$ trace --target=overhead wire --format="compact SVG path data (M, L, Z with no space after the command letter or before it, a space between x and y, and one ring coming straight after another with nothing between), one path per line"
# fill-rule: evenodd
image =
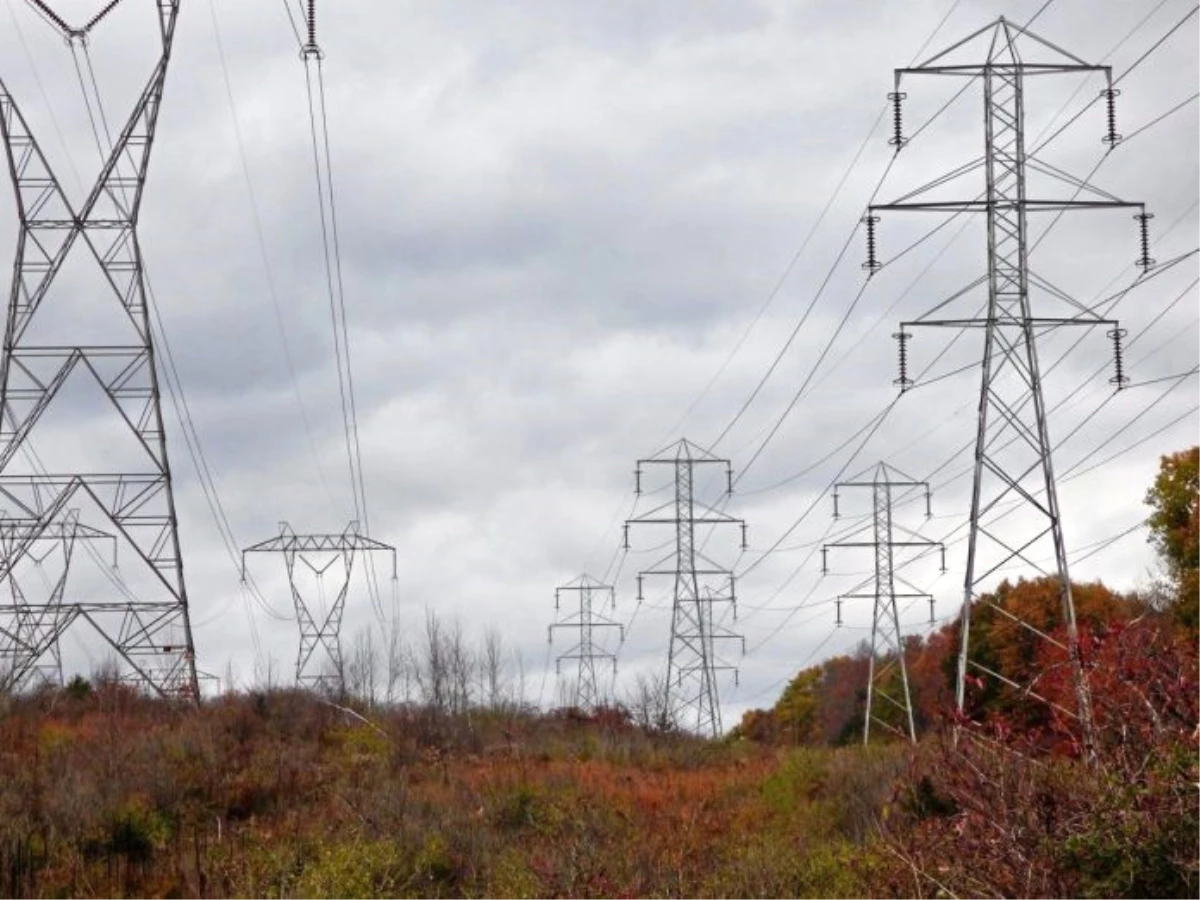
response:
M1164 38L1160 38L1160 40L1153 46L1160 47L1165 40L1165 36ZM1178 24L1176 24L1171 30L1168 34L1174 34L1174 33L1178 28ZM1132 32L1123 39L1127 41L1129 37L1133 35L1133 30ZM1186 104L1180 104L1180 106L1176 107L1176 111L1184 106L1186 106ZM1139 62L1146 59L1146 54L1144 54L1140 60L1139 61ZM1047 141L1042 144L1043 147L1045 143L1049 143L1049 140L1045 140ZM762 561L763 556L758 562L759 563L763 562ZM963 367L965 368L969 368L974 366L969 366L971 367ZM1135 32L1136 30L1136 25L1134 30ZM890 409L890 406L887 408ZM1051 136L1051 140L1053 136ZM1120 46L1120 44L1117 45ZM1078 116L1075 117L1078 118ZM1145 18L1144 21L1145 23Z
M232 125L253 225L268 294L271 304L287 370L318 479L332 507L334 501L317 446L309 413L299 382L295 361L277 288L274 271L267 248L261 214L251 174L220 23L215 0L209 0L208 5Z

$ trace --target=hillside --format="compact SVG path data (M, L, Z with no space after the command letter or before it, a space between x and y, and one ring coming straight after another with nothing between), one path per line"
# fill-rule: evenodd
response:
M513 710L479 710L453 716L410 707L354 711L296 691L255 692L216 698L198 710L175 707L105 681L11 701L0 724L0 891L7 896L930 896L937 895L1194 896L1198 887L1195 735L1176 727L1160 731L1152 743L1110 744L1100 768L1052 755L1034 763L997 745L967 741L957 751L936 737L917 747L775 747L740 739L710 742L635 728L617 711L539 715Z

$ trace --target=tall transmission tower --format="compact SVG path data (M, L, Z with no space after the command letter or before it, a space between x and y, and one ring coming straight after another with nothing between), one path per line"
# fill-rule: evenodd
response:
M0 127L19 223L0 368L0 499L9 514L0 583L0 678L19 688L46 653L59 660L58 640L75 620L85 619L131 669L125 674L160 694L198 698L199 690L142 258L137 226L179 10L179 0L157 0L154 67L117 137L102 148L102 168L79 206L72 203L6 83L0 79ZM106 573L121 596L74 597L66 587L72 554L65 552L63 577L44 603L32 603L18 585L19 570L27 566L45 540L73 541L85 535L79 516L95 516L100 532L110 531L131 549L142 578L137 595L110 571ZM42 424L65 410L69 429L90 414L105 413L120 447L77 431L67 462L47 468L33 449ZM91 33L119 3L109 3L81 27L72 27L42 0L29 0L44 23L85 56ZM100 95L93 80L87 106L100 106ZM64 450L61 431L55 441L40 444L43 449ZM85 414L79 406L84 390L93 399Z
M724 496L732 494L732 469L729 462L683 439L650 458L639 460L635 471L635 491L641 495L643 468L650 466L670 466L673 470L673 497L651 510L625 523L625 546L628 550L630 526L637 524L672 525L675 531L674 549L638 576L638 599L642 599L643 577L664 575L673 577L672 629L668 661L665 706L669 722L693 728L697 733L719 736L722 731L716 672L737 669L721 662L716 651L717 641L738 640L744 645L744 638L728 630L713 614L715 604L728 604L736 618L736 587L734 574L705 555L696 545L696 526L740 525L743 551L746 547L746 523L695 500L696 471L707 466L724 466Z
M574 693L576 706L587 711L595 709L604 699L600 690L596 670L596 660L609 661L615 676L617 664L616 656L597 645L595 638L598 630L617 628L621 639L624 640L624 626L605 617L596 610L597 603L614 605L614 588L584 574L555 590L555 610L560 610L563 595L575 594L579 603L577 612L549 626L548 630L551 641L556 629L570 629L578 632L578 642L565 653L556 658L556 673L561 674L562 661L573 660L578 664Z
M1016 567L1058 579L1060 595L1062 639L1020 619L1020 624L1061 649L1069 663L1074 689L1074 709L1056 708L1077 720L1086 756L1094 756L1095 736L1089 689L1082 663L1037 350L1037 335L1065 326L1106 326L1114 343L1117 389L1123 382L1120 327L1029 270L1028 216L1032 213L1106 209L1135 209L1141 232L1141 255L1136 265L1149 269L1148 215L1141 203L1126 202L1047 163L1026 145L1025 78L1036 75L1100 73L1105 77L1108 125L1103 141L1111 146L1117 143L1111 67L1090 64L1002 17L916 66L895 71L895 133L890 142L898 149L906 143L901 124L901 78L916 75L946 75L977 79L983 87L984 156L892 203L872 206L868 214L868 269L875 271L873 218L881 211L980 212L986 216L988 273L985 317L941 318L964 290L914 321L902 323L900 332L901 368L899 382L902 391L911 384L906 372L906 345L914 326L984 329L984 341L968 546L961 619L961 647L956 683L956 702L960 714L967 714L967 680L1006 685L1024 697L1051 702L1038 692L1036 681L1024 683L980 659L971 641L971 611L996 573ZM982 167L986 188L972 200L945 199L934 192ZM1070 197L1029 198L1027 191L1030 174L1068 190ZM1034 316L1030 296L1033 287L1064 312L1059 316ZM996 605L996 613L1014 619L1013 613Z
M392 555L393 583L396 578L396 553L393 547L358 533L358 522L352 522L339 534L296 534L287 522L282 522L278 536L248 547L242 551L243 580L246 574L246 556L252 553L279 553L283 555L300 634L296 668L296 684L319 691L340 694L344 692L344 670L341 650L340 631L355 559L361 554L386 551ZM333 584L327 585L325 579L332 572ZM307 572L310 584L301 582Z
M870 488L872 495L872 522L838 540L822 546L822 570L828 574L828 551L832 549L870 548L874 557L874 575L837 599L837 621L841 625L841 605L846 599L870 599L873 603L871 642L862 741L869 744L872 722L915 742L916 734L898 605L899 600L928 600L933 622L933 596L919 590L897 573L895 554L896 549L926 552L939 548L942 558L942 572L946 571L944 544L926 539L909 529L894 523L893 510L896 489L924 491L926 518L931 514L929 484L912 479L885 463L875 465L872 480L861 480L862 475L836 485L833 493L835 518L840 517L839 492L848 489ZM869 528L872 540L855 540ZM897 711L902 717L902 727L897 727L893 720ZM894 530L904 531L905 539L896 540ZM899 692L893 683L898 673Z

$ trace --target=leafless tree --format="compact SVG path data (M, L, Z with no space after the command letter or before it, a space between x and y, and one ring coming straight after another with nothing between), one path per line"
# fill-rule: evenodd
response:
M495 711L504 708L511 700L510 660L505 651L503 638L495 628L489 628L484 634L478 658L477 672L479 681L481 702L488 708Z
M398 618L393 618L387 636L385 666L385 701L390 704L401 700L408 703L412 699L413 657L411 649L404 639Z
M376 678L379 666L379 657L374 638L373 629L368 626L356 632L352 645L349 662L346 666L346 689L350 696L355 697L370 706L375 702L377 694Z
M626 702L634 724L647 729L669 730L673 725L668 704L667 682L665 676L642 674L637 675L632 689L628 692Z

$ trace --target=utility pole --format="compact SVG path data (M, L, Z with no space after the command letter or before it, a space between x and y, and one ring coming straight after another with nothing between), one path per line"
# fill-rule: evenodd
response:
M696 526L738 525L742 530L742 550L746 549L746 524L695 499L695 478L698 469L708 466L725 467L725 497L732 493L732 470L729 462L683 439L651 458L639 460L635 471L635 492L641 495L643 468L650 466L670 466L673 473L673 497L648 512L625 522L625 546L628 550L631 524L670 524L675 530L674 549L638 576L638 600L642 600L643 577L665 575L673 578L672 629L668 661L665 708L671 724L690 726L698 733L718 737L722 731L716 672L737 668L721 663L715 650L717 640L741 640L744 653L744 638L726 629L713 615L714 604L729 604L736 619L736 594L734 574L713 561L696 546Z
M357 555L374 552L391 553L393 568L393 583L396 578L396 553L393 547L358 533L358 522L351 522L341 534L298 534L284 521L278 536L246 548L242 552L243 582L246 578L246 556L252 553L279 553L283 555L300 634L300 640L296 666L296 683L314 690L339 695L344 692L344 672L340 640L340 630L354 563ZM315 583L317 597L311 597L299 581L306 571ZM331 592L326 586L325 578L331 571L334 576Z
M597 646L595 640L595 631L607 628L618 628L621 641L624 641L624 626L605 617L595 610L596 600L615 606L613 587L602 583L585 573L576 579L555 589L555 610L559 610L563 594L575 594L578 599L578 612L548 627L548 637L552 641L555 629L570 629L578 631L579 641L565 653L556 658L556 673L560 675L563 660L577 661L577 675L575 687L575 705L585 711L593 711L603 700L598 684L595 663L597 659L611 661L612 673L616 674L617 662L616 655Z
M1123 201L1042 161L1025 142L1025 80L1027 76L1100 73L1105 77L1108 126L1103 142L1112 146L1122 139L1116 131L1111 67L1090 64L1003 17L916 66L895 71L893 144L898 150L907 143L901 125L901 78L917 75L945 75L977 79L983 88L984 156L908 194L897 202L871 206L867 217L868 259L864 267L873 273L881 266L875 256L875 224L879 212L922 210L949 213L980 212L986 216L988 273L986 316L961 318L942 317L963 291L916 320L902 323L899 334L901 359L900 390L912 385L907 373L907 344L914 326L984 329L984 340L967 557L961 619L961 642L955 698L960 715L968 715L966 688L969 679L1006 685L1023 697L1052 702L1037 692L1036 682L1022 683L980 660L971 642L971 611L996 573L1016 567L1058 580L1062 639L1019 619L1020 624L1065 652L1073 678L1074 709L1057 708L1077 720L1086 757L1095 758L1095 732L1089 691L1081 657L1037 351L1037 335L1064 326L1107 326L1115 349L1117 389L1125 380L1121 363L1121 328L1029 270L1028 216L1032 213L1106 209L1135 209L1141 232L1140 268L1151 267L1145 205ZM944 198L939 192L960 177L983 168L985 190L970 200ZM1030 173L1066 189L1069 197L1029 198L1027 188ZM1030 298L1031 287L1066 308L1059 317L1034 316ZM1011 612L995 605L996 613L1015 619ZM1000 517L1013 517L999 529Z
M861 476L836 484L833 494L835 519L839 517L839 491L854 488L870 488L873 500L871 541L855 540L869 526L865 526L822 548L822 570L828 574L828 550L843 548L870 548L875 556L873 577L837 599L837 624L842 625L841 606L846 599L869 599L873 601L871 644L863 732L863 744L869 743L872 721L915 743L916 732L897 600L928 600L930 612L930 623L934 622L932 595L918 590L896 573L895 549L940 550L943 573L945 569L945 549L943 544L926 539L907 528L893 524L894 489L924 490L926 518L931 514L929 484L912 479L885 463L879 462L870 481L860 480ZM905 727L897 728L885 714L897 709L903 717ZM900 697L893 696L890 680L897 669L900 677ZM894 528L906 532L906 540L895 540ZM907 590L897 590L897 581ZM861 592L870 583L872 590Z
M141 250L137 225L175 31L180 0L157 0L154 68L114 141L97 131L103 163L88 193L80 205L72 204L8 86L0 79L0 131L18 216L17 240L0 367L0 496L13 515L0 573L9 595L0 600L0 669L14 675L17 688L46 652L58 659L58 639L74 620L85 619L129 667L128 676L164 696L200 697ZM26 568L40 541L76 538L80 515L93 517L102 532L112 531L131 551L142 579L136 596L123 580L116 584L120 597L94 596L83 600L64 595L66 574L46 605L31 603L16 584L17 570ZM72 407L70 423L101 411L128 444L124 453L79 434L69 464L49 472L32 448L41 421L98 388L103 397L85 413ZM79 67L78 53L86 57L92 32L118 4L109 3L81 27L72 27L41 0L30 0L44 24L62 36ZM94 82L83 88L89 109L103 106ZM87 267L91 283L84 284L79 266Z

